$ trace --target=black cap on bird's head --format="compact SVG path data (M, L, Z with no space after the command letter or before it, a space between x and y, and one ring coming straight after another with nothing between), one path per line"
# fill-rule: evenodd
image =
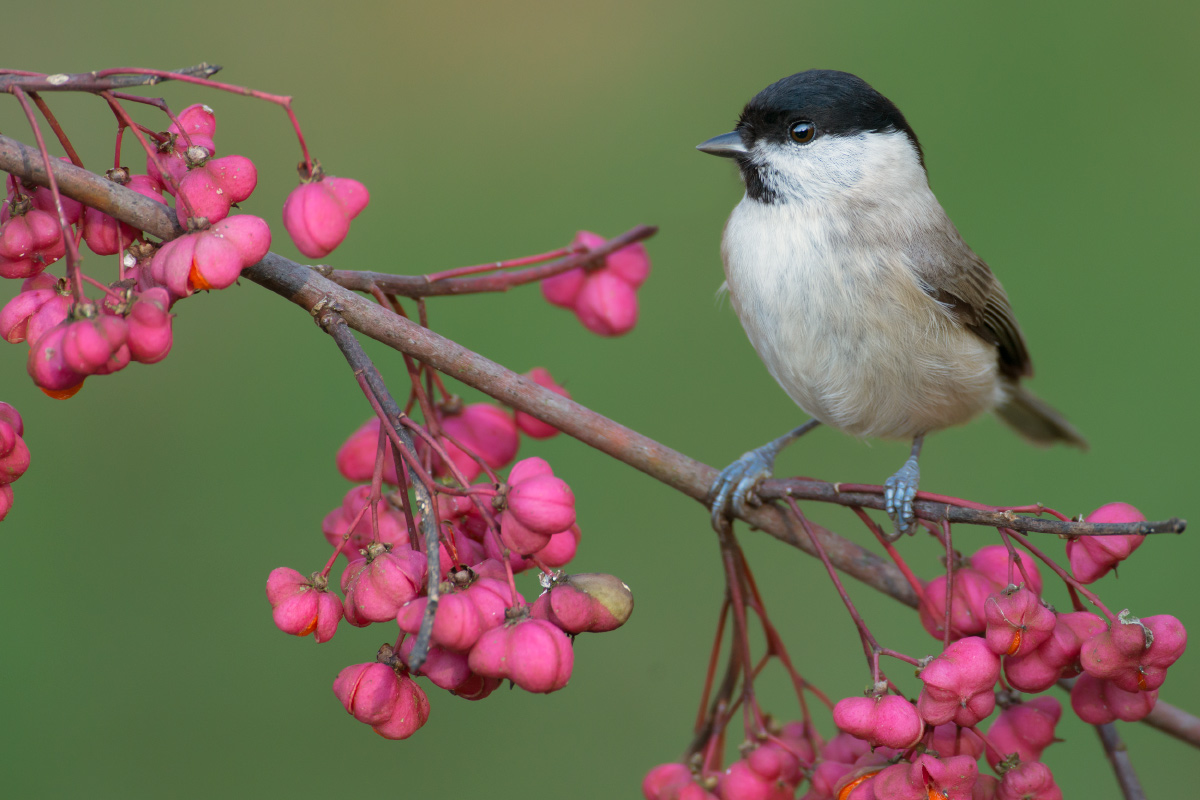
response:
M872 132L902 132L911 140L919 155L921 151L917 137L898 108L859 77L846 72L814 69L794 74L775 82L758 93L745 107L734 131L711 139L696 147L703 152L724 157L745 158L756 141L804 144L819 136L848 136Z

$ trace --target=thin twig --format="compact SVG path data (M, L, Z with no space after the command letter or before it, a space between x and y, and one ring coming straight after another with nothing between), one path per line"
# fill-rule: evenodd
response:
M344 288L368 292L373 285L385 293L413 298L504 291L513 287L541 280L575 268L588 266L599 261L612 252L652 236L659 230L655 226L639 225L593 249L535 267L492 275L443 278L431 281L426 275L398 275L374 272L319 269L321 273Z
M1145 800L1146 796L1143 790L1124 743L1121 739L1113 723L1095 726L1103 747L1113 769L1125 800Z
M134 74L125 75L113 74L114 70L107 70L110 76L102 77L96 72L69 74L24 74L0 71L0 91L9 92L13 86L19 86L27 91L83 91L92 92L141 86L152 86L177 76L208 78L220 71L223 67L204 63L167 73L154 75Z
M416 472L410 470L415 503L420 515L418 523L427 551L427 592L428 600L424 617L408 661L409 669L418 673L428 654L434 617L439 600L440 564L439 535L432 497L429 490L420 480ZM374 365L332 304L328 304L315 315L318 323L334 340L354 372L365 379L372 393L394 425L404 448L415 455L415 447L410 433L398 424L401 412Z

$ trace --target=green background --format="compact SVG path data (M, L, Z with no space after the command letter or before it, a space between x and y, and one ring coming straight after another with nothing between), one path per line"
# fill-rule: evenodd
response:
M330 262L340 267L419 273L562 247L581 227L611 235L643 222L660 225L638 328L620 340L599 339L531 289L430 303L435 329L517 370L546 365L585 404L701 460L720 466L803 419L760 365L728 307L717 302L719 230L742 192L731 164L696 154L694 144L730 129L744 101L768 83L802 68L831 67L859 73L902 107L922 140L934 189L969 243L995 268L1013 300L1039 371L1033 386L1090 437L1092 452L1032 449L990 418L933 437L923 456L923 489L1001 504L1043 502L1074 514L1117 499L1136 503L1150 518L1196 517L1196 254L1197 4L1130 7L1128 3L257 3L145 4L124 10L49 1L6 8L3 59L9 67L63 73L127 65L174 68L206 60L224 65L223 80L292 95L311 148L331 173L364 180L373 200ZM474 704L432 689L430 723L408 742L386 742L347 716L329 690L339 668L368 659L391 632L345 626L327 646L284 636L273 627L262 587L273 566L317 570L328 554L319 523L349 487L334 470L334 449L369 413L332 343L294 306L250 284L181 303L169 359L89 383L71 402L49 401L24 377L25 346L0 347L1 396L24 413L33 464L1 529L6 598L0 661L0 793L10 796L151 797L358 795L396 791L496 797L634 797L648 767L677 757L687 744L722 588L717 551L703 508L565 436L521 451L546 456L575 489L584 536L575 569L617 573L635 589L638 610L620 632L579 638L571 687L550 697L503 691ZM853 631L817 563L757 533L742 537L773 614L804 674L835 697L859 692L869 679ZM203 101L217 109L219 151L253 157L261 184L244 209L277 223L298 154L283 112L260 101L168 84L160 91L176 108ZM1114 610L1173 614L1196 626L1197 533L1154 539L1098 591ZM818 431L781 458L778 472L876 484L900 466L907 448ZM1185 797L1200 760L1188 747L1135 723L1120 726L1151 797ZM1069 798L1118 796L1093 731L1068 720L1046 757ZM115 126L96 98L49 96L89 166L108 167ZM908 611L856 583L849 589L884 644L922 656L936 649ZM1200 711L1200 662L1190 653L1171 671L1162 699ZM797 710L778 674L761 686L765 708L785 720ZM931 543L906 539L902 547L924 576L939 570ZM861 527L846 510L812 508L813 517L860 539ZM13 100L0 103L0 132L29 140L27 126ZM401 359L374 347L385 375L403 392ZM964 551L995 539L987 530L960 529L956 540ZM88 271L110 281L115 262L89 257ZM275 249L297 256L277 224ZM915 693L905 667L891 674Z

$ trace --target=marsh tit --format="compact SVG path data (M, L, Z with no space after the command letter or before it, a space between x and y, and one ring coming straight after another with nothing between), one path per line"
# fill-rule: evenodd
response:
M898 108L859 77L840 71L811 70L786 77L760 91L745 107L734 131L698 144L699 151L736 161L746 192L727 222L721 246L729 298L755 350L784 391L813 419L783 436L744 455L721 472L711 491L714 525L731 510L740 514L758 481L770 475L776 455L786 444L822 423L856 436L911 440L911 457L885 484L886 509L898 534L910 530L919 477L918 458L925 435L990 411L1038 445L1060 441L1086 448L1085 440L1060 414L1029 392L1020 381L1033 373L1029 353L1004 290L987 265L964 242L929 187L920 141Z

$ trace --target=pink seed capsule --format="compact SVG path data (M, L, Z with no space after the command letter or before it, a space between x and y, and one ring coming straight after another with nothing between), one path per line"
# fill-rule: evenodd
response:
M924 684L916 705L922 716L930 725L938 725L952 721L964 727L970 727L990 715L995 705L994 687L1000 675L1000 661L981 637L967 637L953 642L918 674Z
M487 677L506 678L530 692L547 693L563 688L568 682L573 665L573 650L566 634L550 623L542 620L528 618L515 623L494 628L482 635L470 652L469 663L473 672Z
M539 439L545 439L554 437L559 433L559 429L517 409L514 413L514 418L521 431L532 438ZM563 397L570 398L570 393L564 388L556 383L547 370L538 366L525 375L538 384Z
M283 207L283 222L298 250L309 258L322 258L336 248L348 234L350 223L369 203L369 193L363 184L352 179L328 176L321 180L301 184L288 195Z
M132 360L147 364L156 363L166 357L170 350L173 342L172 325L172 316L169 312L170 304L170 296L165 288L152 288L141 293L131 308L127 318L128 330L127 342Z
M40 209L32 208L24 214L10 218L0 226L0 278L27 278L38 274L65 254L65 246L57 217Z

